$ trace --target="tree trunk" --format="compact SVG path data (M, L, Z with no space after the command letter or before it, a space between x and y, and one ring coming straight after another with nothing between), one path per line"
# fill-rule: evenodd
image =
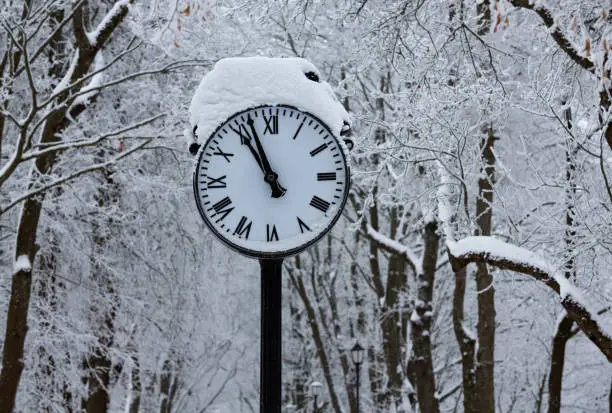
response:
M551 358L551 366L549 376L549 387L548 385L549 394L548 413L560 413L562 384L564 366L565 350L567 342L572 335L571 330L574 322L566 315L557 326L557 331L554 337L553 342Z
M464 325L465 321L464 316L464 303L466 284L466 270L465 267L455 272L455 287L453 295L453 326L456 338L461 352L462 370L463 403L465 413L478 413L479 411L475 372L475 338L468 328Z
M420 413L439 413L440 409L436 395L435 375L433 367L431 337L432 317L433 306L432 305L435 274L437 261L439 237L437 233L437 223L431 221L425 225L424 242L423 265L419 272L417 279L418 297L411 320L414 357L414 369L416 373L416 387Z
M383 348L387 370L387 375L388 379L387 386L390 399L389 402L395 404L401 403L403 378L402 357L403 342L400 316L399 312L401 309L399 303L399 299L406 281L406 259L404 255L396 254L392 254L389 259L385 303L381 317L380 326L383 336Z
M17 229L15 260L23 262L26 257L31 265L19 267L13 274L7 317L0 375L0 412L13 412L15 400L23 368L25 339L28 328L27 323L32 282L32 264L37 253L36 236L44 198L44 193L38 197L24 200ZM72 97L69 90L56 98L62 103L49 114L42 128L40 144L46 144L59 141L63 131L68 127L72 119L76 119L85 109L83 104L72 105L76 97ZM86 74L89 70L96 55L109 39L112 33L128 14L127 4L109 23L100 33L95 46L88 44L77 44L79 54L71 74L69 81L73 82ZM49 152L38 157L29 174L30 190L39 177L49 174L56 161L56 152ZM74 17L75 30L82 29L83 22L77 19L78 11ZM78 10L85 6L81 3Z
M487 265L483 263L478 263L476 277L478 312L477 332L478 342L476 373L476 378L479 395L480 413L495 413L494 372L495 320L495 311L493 278L490 274ZM493 151L495 137L491 126L484 129L485 136L481 142L481 155L484 163L483 172L478 182L479 194L476 204L476 214L477 226L476 235L483 235L487 236L491 234L492 224L493 188L495 181L494 169L495 165L495 157Z
M141 396L141 388L140 367L138 355L133 353L132 358L133 364L131 372L131 395L129 407L129 413L139 413Z
M343 413L336 393L334 388L332 372L327 353L324 346L315 311L311 303L306 291L301 277L297 277L290 275L292 282L296 288L305 307L309 323L322 369L325 381L326 382L333 411L336 413Z
M573 335L572 328L574 324L572 319L566 314L564 318L558 323L556 332L553 339L550 370L549 377L549 394L548 413L560 413L565 353L566 344ZM566 170L565 205L566 203L565 235L564 239L565 245L566 268L565 277L575 282L576 273L574 264L575 244L575 203L576 187L575 178L576 166L574 160L574 149L571 144L571 139L567 138L565 143L566 147L565 153L566 157ZM573 125L572 120L571 109L567 108L564 112L567 129L571 130ZM563 101L564 106L567 102Z

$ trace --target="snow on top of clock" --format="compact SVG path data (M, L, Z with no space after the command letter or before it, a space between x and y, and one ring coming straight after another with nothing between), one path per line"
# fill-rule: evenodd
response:
M211 72L204 76L191 102L190 111L190 120L192 127L197 125L197 136L206 140L217 128L222 123L234 114L249 108L264 105L284 104L293 106L316 116L329 126L335 136L339 137L345 121L349 123L349 116L335 96L331 86L325 81L316 82L306 77L306 73L313 72L319 77L318 69L307 60L300 58L271 58L258 56L226 58L218 61Z

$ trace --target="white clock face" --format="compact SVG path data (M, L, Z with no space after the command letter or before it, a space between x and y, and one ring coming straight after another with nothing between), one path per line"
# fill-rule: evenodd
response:
M262 106L236 114L219 127L200 151L194 175L194 190L199 210L209 228L227 244L242 253L256 257L281 257L299 252L323 236L337 220L345 204L349 187L349 170L342 148L327 126L312 115L288 106Z

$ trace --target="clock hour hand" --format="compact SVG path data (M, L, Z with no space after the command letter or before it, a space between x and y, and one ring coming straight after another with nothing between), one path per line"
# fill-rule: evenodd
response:
M254 126L254 122L251 116L249 114L247 121L247 123L250 127L257 149L261 163L260 165L264 172L264 180L270 185L272 192L272 198L278 198L282 197L287 190L278 183L278 174L272 170L266 154L260 141L257 133Z

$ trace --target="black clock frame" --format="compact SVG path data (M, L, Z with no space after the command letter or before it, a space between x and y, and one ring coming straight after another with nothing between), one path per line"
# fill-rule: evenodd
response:
M248 249L235 244L224 237L214 226L209 220L204 211L203 205L201 203L198 189L199 185L197 174L205 149L220 129L232 119L252 110L260 109L269 107L274 108L283 108L296 110L313 118L319 122L337 142L341 148L343 144L341 138L334 135L328 125L318 117L309 112L300 109L291 105L280 104L276 105L262 105L248 108L232 115L220 124L208 138L205 144L201 146L199 152L193 173L193 189L197 207L200 214L208 228L215 236L218 239L231 249L241 254L252 258L263 259L280 259L294 255L303 251L316 243L331 230L338 220L341 215L347 201L351 183L350 167L344 150L340 151L343 161L346 179L344 195L339 204L338 213L333 218L327 227L316 237L302 245L291 249L273 252L265 252Z

